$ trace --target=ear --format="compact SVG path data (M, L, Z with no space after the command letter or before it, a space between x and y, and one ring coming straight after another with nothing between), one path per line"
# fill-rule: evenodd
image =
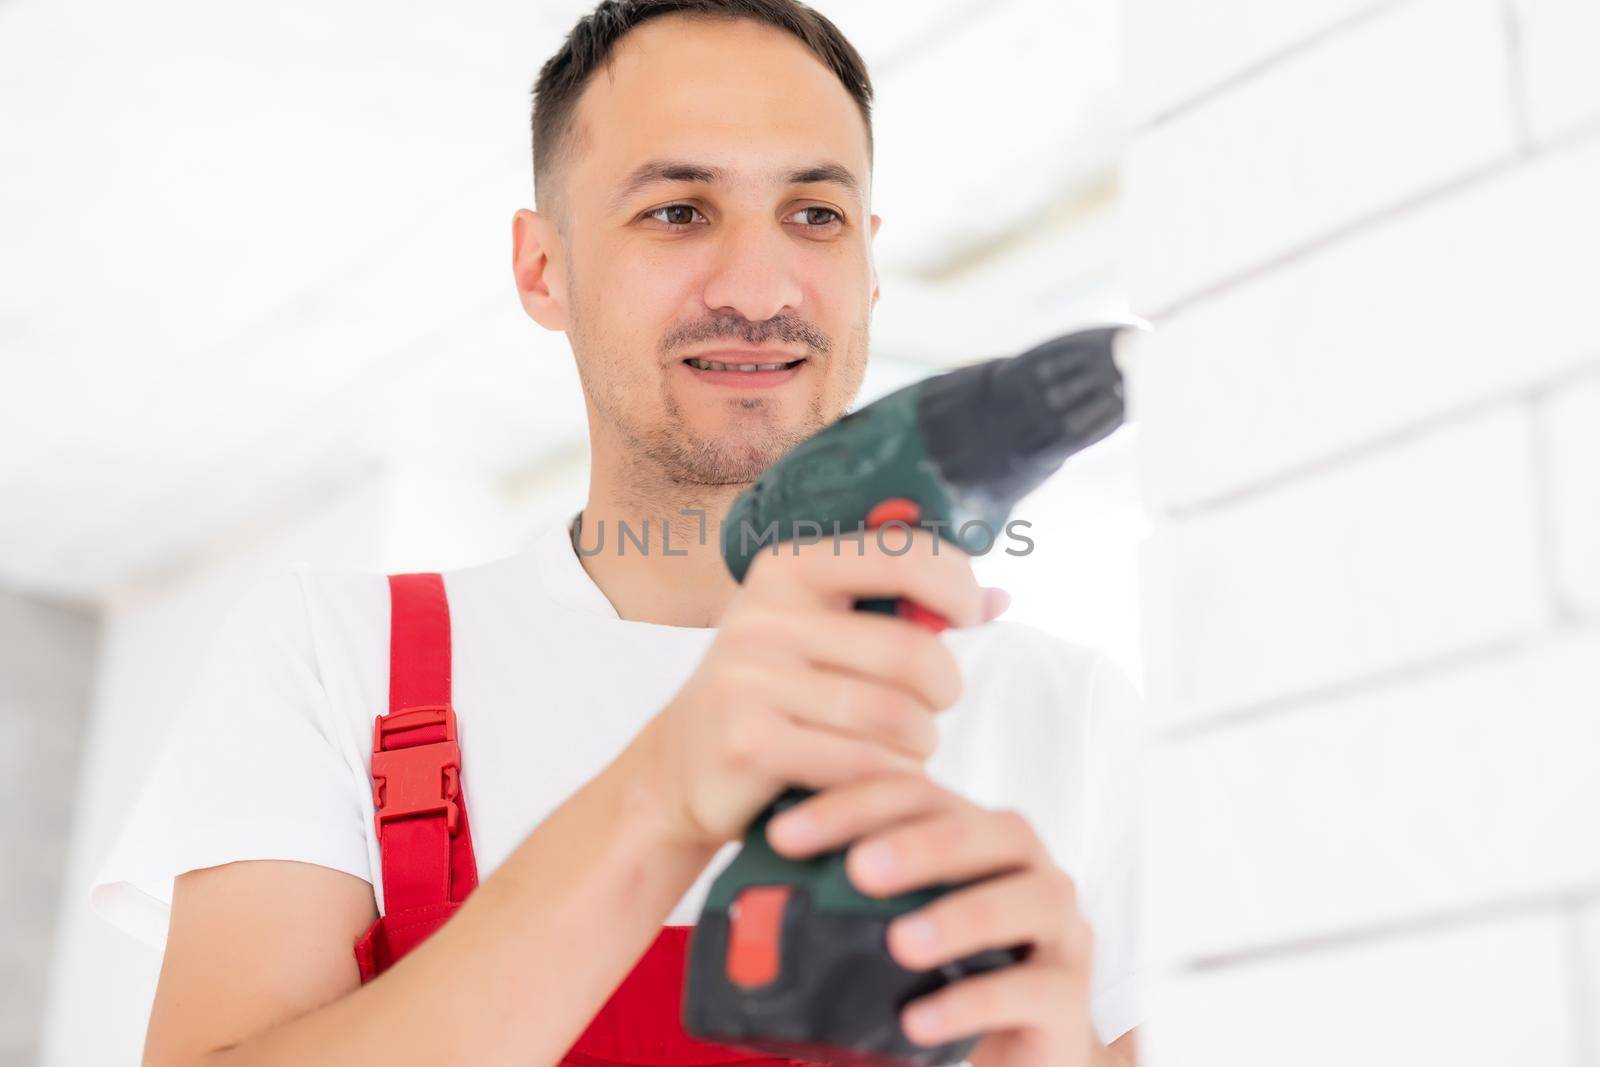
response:
M878 274L874 257L872 263L872 283L871 306L875 307L880 295ZM870 216L870 224L871 238L875 239L882 222L881 216L874 214Z
M558 264L563 250L553 221L533 210L520 209L515 212L512 222L513 264L514 280L523 308L533 320L551 331L562 331L567 328L568 318L563 276Z

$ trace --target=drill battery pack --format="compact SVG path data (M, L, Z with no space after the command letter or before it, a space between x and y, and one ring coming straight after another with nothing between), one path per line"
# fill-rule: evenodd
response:
M857 891L846 876L842 851L800 862L809 868L797 879L795 861L779 857L766 843L765 826L773 815L809 794L790 789L755 822L736 860L714 882L689 944L683 1025L693 1037L798 1060L891 1067L932 1067L964 1061L976 1043L976 1037L925 1047L909 1040L898 1021L906 1004L964 977L997 969L1022 959L1022 948L985 951L928 971L905 970L889 954L886 931L892 919L938 897L941 886L889 898L870 898Z

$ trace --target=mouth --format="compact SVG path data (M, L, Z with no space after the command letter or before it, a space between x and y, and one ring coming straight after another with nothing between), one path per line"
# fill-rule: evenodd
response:
M697 379L713 384L745 388L764 388L776 386L794 378L807 361L805 357L782 359L773 358L787 353L714 353L721 358L699 357L687 357L680 362Z
M697 369L709 371L734 371L742 373L755 373L777 371L793 368L804 362L803 358L782 362L757 363L751 362L722 362L706 359L691 357L682 361L686 364Z

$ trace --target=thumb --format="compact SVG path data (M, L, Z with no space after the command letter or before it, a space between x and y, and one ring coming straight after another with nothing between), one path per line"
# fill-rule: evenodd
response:
M1010 593L1001 587L984 587L984 621L991 621L1003 613L1009 606L1012 599Z

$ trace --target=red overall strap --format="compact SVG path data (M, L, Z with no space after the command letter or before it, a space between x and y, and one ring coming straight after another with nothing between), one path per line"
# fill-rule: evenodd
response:
M372 774L385 910L354 948L363 982L370 981L428 937L450 917L478 882L462 787L462 768L451 696L451 650L449 608L439 573L389 575L391 602L390 711L375 720ZM690 926L665 926L561 1061L562 1067L610 1067L616 1065L787 1067L795 1061L694 1040L681 1028L682 998Z
M381 857L385 911L356 945L355 951L363 983L381 973L444 924L478 882L461 781L461 760L451 699L451 652L449 612L442 575L434 573L389 575L391 607L389 713L375 719L372 765L376 831Z

